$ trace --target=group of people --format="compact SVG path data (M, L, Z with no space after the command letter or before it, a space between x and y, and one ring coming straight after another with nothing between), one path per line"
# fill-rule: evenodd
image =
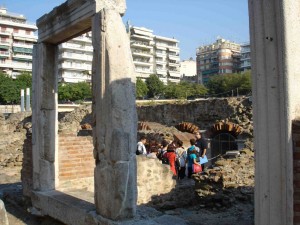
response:
M150 158L156 158L162 161L163 164L170 164L170 169L173 173L179 179L183 179L186 175L186 170L189 179L195 171L194 169L196 166L201 167L201 171L205 170L204 169L204 164L200 164L200 157L202 158L206 157L207 147L207 142L202 136L200 132L195 132L195 138L190 139L190 147L186 149L183 146L183 142L179 140L170 142L171 141L163 140L160 144L154 141L150 141L147 150L145 146L147 141L145 136L140 137L140 140L137 144L136 155L144 155Z

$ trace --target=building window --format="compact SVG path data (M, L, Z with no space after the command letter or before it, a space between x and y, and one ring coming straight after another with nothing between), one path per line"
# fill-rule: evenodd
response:
M26 35L30 35L30 30L26 30L25 33L26 31Z
M13 33L19 33L19 29L15 28L13 28Z

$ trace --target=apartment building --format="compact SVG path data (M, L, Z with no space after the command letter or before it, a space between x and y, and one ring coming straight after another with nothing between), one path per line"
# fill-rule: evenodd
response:
M211 76L218 74L227 74L239 72L240 68L241 48L240 44L235 43L221 38L218 38L215 43L207 45L201 46L197 49L196 53L197 59L196 58L197 66L197 74L200 78L203 84L206 84L209 80Z
M59 52L58 59L58 81L64 83L91 82L91 76L93 53L93 49L91 37L91 32L89 32L80 36L79 36L59 45L58 48Z
M32 71L32 56L33 44L37 42L37 37L34 33L37 29L35 24L28 23L26 19L23 15L8 12L6 8L2 7L0 9L0 70L1 70L14 78L18 75L24 71Z
M179 46L178 48L179 41L173 38L164 37L162 36L154 35L152 30L146 28L140 27L131 26L127 25L127 29L130 39L130 44L137 77L144 80L152 74L156 74L165 84L168 82L178 83L180 80L180 59L179 55L180 51Z
M250 47L250 43L246 43L241 45L241 62L240 67L242 72L243 71L250 70L251 68L251 54L250 56L251 51Z
M180 71L181 79L184 81L190 82L199 83L197 74L196 65L196 61L192 58L191 58L187 60L182 60L180 63Z

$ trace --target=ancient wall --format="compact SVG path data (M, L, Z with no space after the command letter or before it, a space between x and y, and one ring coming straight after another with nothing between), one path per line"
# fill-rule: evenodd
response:
M169 165L165 165L161 163L158 159L154 159L148 158L144 156L137 156L137 178L138 198L138 202L137 200L138 205L142 204L147 203L152 200L153 196L157 196L163 194L169 193L173 189L174 189L176 184L176 180L172 179L173 175L170 169Z
M67 188L73 187L80 188L86 188L90 189L91 185L93 188L94 177L93 175L94 171L95 163L93 155L93 143L92 136L88 133L92 133L87 131L85 132L79 132L79 135L73 134L59 134L59 143L58 162L59 166L58 171L59 186L60 190Z
M25 113L21 113L11 114L6 120L0 112L0 167L7 167L22 166L23 156L23 150L24 140L26 139L26 135L31 127L30 118L30 113L23 112Z
M174 126L182 122L191 122L198 126L202 130L209 129L216 121L225 120L238 124L244 129L241 136L248 137L252 137L253 130L252 113L252 104L249 98L244 98L229 98L207 99L187 103L175 104L165 104L157 105L151 104L146 106L144 105L137 106L138 117L139 121L157 122L169 126Z

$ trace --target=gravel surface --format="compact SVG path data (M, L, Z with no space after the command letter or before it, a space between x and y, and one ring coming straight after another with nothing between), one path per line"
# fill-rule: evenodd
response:
M199 202L198 203L194 201L193 205L184 207L176 206L176 208L168 209L157 207L155 208L167 215L175 215L185 220L188 225L254 225L254 210L252 202L240 202L227 209L209 208ZM47 217L38 217L30 214L27 210L30 206L30 202L22 196L22 186L20 180L20 172L21 168L0 168L0 198L4 201L7 212L10 225L62 225L64 224ZM185 183L192 185L193 181L188 179ZM187 194L191 192L188 190Z

